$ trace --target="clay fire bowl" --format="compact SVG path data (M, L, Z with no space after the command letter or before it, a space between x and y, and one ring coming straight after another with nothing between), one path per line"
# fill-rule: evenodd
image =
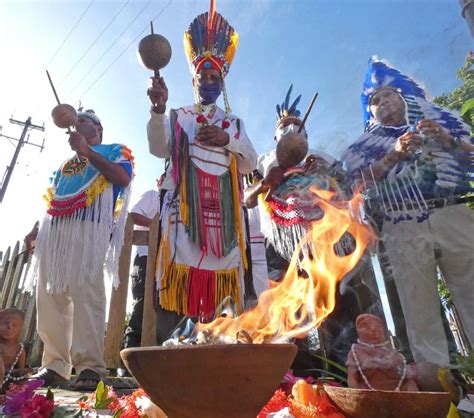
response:
M129 348L121 351L121 356L127 368L155 403L171 418L255 418L261 409L272 396L292 362L297 352L297 347L292 344L229 344L227 345L201 345L170 347L153 347Z
M405 392L383 391L363 389L356 389L337 387L325 386L325 390L331 399L341 410L348 418L446 418L449 409L450 401L449 393L439 392Z

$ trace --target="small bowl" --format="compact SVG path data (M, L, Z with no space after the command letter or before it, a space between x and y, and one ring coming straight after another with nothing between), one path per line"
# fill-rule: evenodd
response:
M329 386L325 386L325 390L332 402L349 418L446 418L450 404L450 395L446 392L406 392L384 391L364 389L357 389Z

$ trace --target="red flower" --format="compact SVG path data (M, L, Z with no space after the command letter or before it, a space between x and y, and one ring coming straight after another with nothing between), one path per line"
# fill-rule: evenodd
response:
M224 120L222 123L222 129L226 129L230 126L230 122L228 120Z
M260 412L257 418L265 418L271 413L278 412L286 407L290 406L290 402L289 402L286 394L280 389L278 389L273 396Z
M139 417L139 410L135 403L136 398L133 394L131 395L125 395L118 399L118 404L117 409L112 412L120 411L120 418L134 418Z
M197 120L198 124L199 123L207 124L208 123L207 119L204 115L200 114L201 115L198 115L196 120Z
M33 396L33 398L29 400L21 407L20 412L21 418L48 418L52 415L54 408L54 401L48 399L43 395L38 394Z

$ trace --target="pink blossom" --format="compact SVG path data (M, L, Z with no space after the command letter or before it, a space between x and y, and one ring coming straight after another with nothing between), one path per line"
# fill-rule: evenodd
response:
M21 418L49 418L53 412L54 408L54 401L48 399L43 395L35 394L33 398L28 401L21 407L20 412Z

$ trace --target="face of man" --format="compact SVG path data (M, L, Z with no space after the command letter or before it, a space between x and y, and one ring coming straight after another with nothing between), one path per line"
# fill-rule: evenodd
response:
M201 103L205 105L210 104L215 102L221 93L222 89L222 79L220 74L217 70L213 68L208 69L202 68L195 77L195 81L197 84L198 89Z
M295 117L287 117L279 124L276 130L275 137L275 141L277 142L285 135L291 132L298 132L302 122L299 118ZM303 127L301 133L307 136L305 129Z
M85 117L79 117L76 123L76 131L83 135L90 145L96 145L101 143L102 126L95 123L89 118Z
M369 105L370 111L378 123L383 125L396 126L406 123L405 116L405 103L398 92L390 88L381 88L374 92L370 99Z

